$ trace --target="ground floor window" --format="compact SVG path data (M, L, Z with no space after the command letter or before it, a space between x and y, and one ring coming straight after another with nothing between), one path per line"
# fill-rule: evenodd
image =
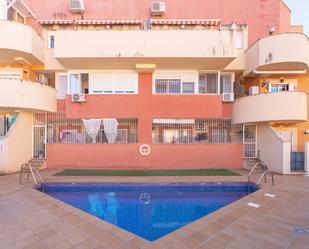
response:
M53 113L51 114L35 114L34 122L34 126L40 126L44 125L46 128L46 141L48 144L61 143L76 143L80 144L89 143L105 143L109 144L118 143L137 143L137 128L138 122L136 118L103 118L89 119L71 118L67 118L65 113Z
M152 137L153 143L160 144L172 144L179 143L177 144L200 143L242 143L243 139L243 125L232 125L231 119L203 119L199 118L193 119L161 119L157 118L153 119L152 128Z

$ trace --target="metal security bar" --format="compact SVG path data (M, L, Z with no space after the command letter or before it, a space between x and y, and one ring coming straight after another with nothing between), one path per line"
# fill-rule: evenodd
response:
M256 158L257 156L257 144L256 146L257 139L256 141L257 136L257 132L256 125L244 125L243 128L243 142L244 146L243 155L244 158Z
M203 144L208 143L220 144L231 143L242 143L243 139L243 125L232 125L231 119L207 119L197 118L195 119L153 119L152 128L152 139L153 143L160 144L180 144L199 143Z
M137 143L137 137L138 120L135 118L118 118L113 120L117 120L117 133L116 137L115 142L111 142L106 135L106 131L102 121L94 140L90 137L86 130L85 126L82 119L78 118L66 118L66 113L54 113L50 114L35 114L34 121L34 127L38 127L42 125L46 126L46 144L63 143L76 144L95 143L99 144L110 143L122 143L126 144L133 143Z

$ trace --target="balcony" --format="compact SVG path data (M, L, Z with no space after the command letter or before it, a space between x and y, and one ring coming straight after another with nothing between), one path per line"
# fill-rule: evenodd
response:
M246 52L246 66L245 75L254 73L259 74L276 72L283 73L281 72L293 73L307 70L309 63L309 43L308 38L306 35L299 33L287 33L267 37L262 39L258 41L250 48Z
M179 118L187 118L204 117L215 118L222 117L222 99L220 95L154 95L145 93L142 92L136 95L131 94L125 95L117 95L107 94L103 95L97 94L90 94L86 95L86 102L79 104L71 101L71 95L66 95L66 113L68 118L84 118L111 117L115 116L120 118L135 117L141 117L145 118L154 117Z
M34 112L56 112L56 90L51 87L37 83L29 81L24 81L17 79L0 79L0 110L16 110Z
M278 92L272 93L262 94L244 97L238 99L234 102L233 107L233 124L249 123L270 122L277 122L292 123L303 122L307 120L307 94L303 92Z
M18 63L25 64L41 64L44 60L44 40L29 26L11 21L6 21L0 20L0 34L6 34L2 36L0 40L0 64L14 64Z
M191 68L194 64L194 68L201 69L209 68L216 69L224 68L236 58L239 51L234 47L231 30L58 30L54 32L57 43L54 52L54 56L65 66L72 69L76 69L81 68L86 69L93 68L135 68L136 63L146 64L149 63L156 64L157 68Z

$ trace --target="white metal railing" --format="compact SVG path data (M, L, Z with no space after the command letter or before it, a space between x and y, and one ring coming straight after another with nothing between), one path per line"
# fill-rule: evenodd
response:
M94 142L88 134L81 118L67 118L65 113L52 113L48 114L34 114L34 126L35 132L34 143L40 151L44 151L45 146L42 141L46 141L46 144L63 143L69 143L73 144L77 143L81 144L90 143L104 144L105 143L111 143L106 136L106 132L104 128L103 121L101 124ZM117 134L116 139L114 143L121 143L128 144L137 143L138 137L137 135L138 121L136 118L116 118L118 124L117 129Z
M42 184L44 183L44 181L37 168L32 166L30 163L25 163L21 165L20 176L19 181L21 185L22 183L22 175L23 173L27 173L27 181L29 181L29 178L30 172L33 179L36 188L37 187L39 186L39 183Z
M244 152L243 157L248 159L252 158L252 159L256 158L257 154L257 147L256 143L257 139L257 129L256 125L244 125L243 128L243 143L244 147L243 154Z
M231 120L227 119L208 119L204 118L186 119L161 119L157 118L153 119L152 128L153 133L152 136L153 143L160 144L171 144L176 143L180 144L199 143L203 144L208 143L220 144L229 143L242 143L242 125L232 125Z

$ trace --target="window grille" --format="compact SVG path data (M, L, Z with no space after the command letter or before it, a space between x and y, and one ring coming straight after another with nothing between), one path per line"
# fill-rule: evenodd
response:
M213 143L217 144L226 143L243 143L243 125L232 125L231 119L209 119L197 118L195 119L153 119L152 128L153 133L152 134L153 143L158 144L171 144L206 143Z
M91 138L87 133L83 123L82 119L78 118L66 118L66 113L53 113L49 114L34 114L34 126L38 126L43 125L47 127L46 134L46 139L48 144L61 143L80 143L78 144L92 143L93 142ZM123 143L127 144L132 143L137 143L137 136L138 120L135 118L117 118L118 125L117 130L117 137L115 143ZM108 143L105 133L104 129L103 122L102 122L96 138L95 142L100 144L104 143Z
M173 71L158 71L154 73L153 77L154 91L155 93L166 94L191 94L195 93L195 87L197 83L198 76L198 72L192 71L183 72Z

